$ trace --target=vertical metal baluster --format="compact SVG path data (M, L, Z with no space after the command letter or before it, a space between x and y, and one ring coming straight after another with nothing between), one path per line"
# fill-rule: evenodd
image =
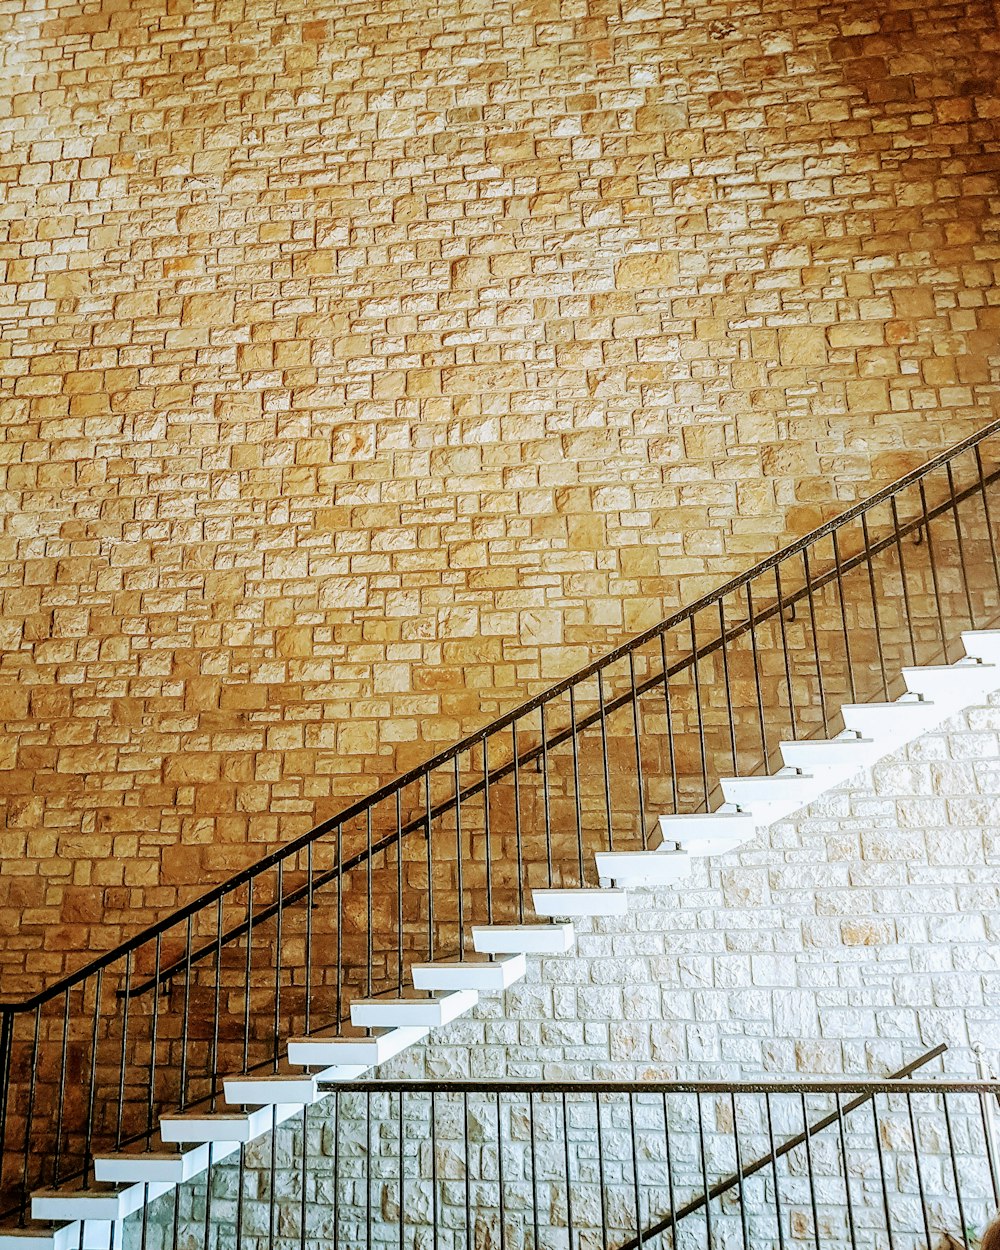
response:
M189 1058L188 1054L190 1015L192 937L192 918L189 913L185 925L184 988L182 1012L182 1030L179 1109L184 1110L187 1105L188 1075Z
M764 708L756 633L756 623L753 606L752 584L749 580L745 586L748 610L748 621L755 683L757 707L760 730L760 737L762 750L761 763L766 771L768 756Z
M532 1211L533 1229L534 1237L532 1250L539 1250L539 1211L537 1185L537 1157L534 1106L534 1092L528 1091L530 1157L531 1161Z
M838 1125L840 1152L843 1165L846 1206L850 1241L853 1250L857 1250L856 1231L851 1190L846 1139L845 1120L840 1092L835 1094L835 1103Z
M580 786L579 747L577 732L574 686L569 686L570 723L575 807L575 818L578 858L579 879L581 886L585 883L583 840L582 817L582 804Z
M58 1186L60 1174L65 1105L65 1096L67 1076L67 1057L69 1022L70 992L68 988L63 995L63 1025L57 1107L57 1124L54 1154L53 1177L53 1184Z
M871 1100L873 1127L878 1163L883 1206L886 1222L886 1229L889 1248L892 1250L895 1245L891 1215L888 1188L877 1108L877 1095L873 1094Z
M366 1211L366 1250L371 1250L372 1244L372 1204L371 1169L367 1168L365 1176ZM365 1142L367 1159L373 1159L372 1140L371 1136L372 1130L371 1091L366 1093L366 1137Z
M426 847L427 885L428 907L428 960L434 960L434 899L433 876L432 847L432 822L429 771L425 770L424 775L424 796Z
M718 601L720 633L720 641L726 702L733 770L735 776L739 776L739 767L734 713L732 697L727 645L727 629L725 617L724 600L721 596Z
M647 836L645 822L645 793L641 753L641 729L635 673L634 653L629 651L629 668L636 765L637 805L637 816L640 830L642 850L647 849Z
M992 1119L992 1113L987 1094L981 1091L978 1096L979 1100L981 1121L983 1128L984 1144L995 1205L1000 1207L1000 1172L998 1172L996 1142ZM984 1072L980 1066L980 1078Z
M24 1227L29 1206L31 1185L29 1178L29 1169L33 1147L31 1136L35 1097L40 1035L41 1004L35 1007L32 1049L29 1074L29 1087L24 1136L22 1171L22 1203L18 1226ZM13 1013L3 1012L0 1028L0 1078L3 1082L3 1098L0 1107L0 1146L5 1138L7 1099L10 1064L10 1049L13 1033ZM7 1045L2 1044L4 1035L9 1039ZM0 1161L4 1157L0 1148Z
M956 1200L963 1243L965 1250L970 1250L965 1212L961 1191L961 1184L951 1120L948 1104L948 1098L946 1093L940 1094L943 1110L951 1169L955 1187Z
M668 744L668 753L671 785L672 807L672 813L677 814L679 810L679 804L676 759L676 749L673 730L672 715L668 665L666 651L665 635L660 633L660 642L663 676L665 713Z
M670 1229L671 1245L676 1244L677 1221L676 1212L676 1201L671 1154L668 1103L668 1096L665 1090L662 1095L664 1131L665 1164L669 1206L669 1212L671 1219Z
M601 737L603 777L606 816L607 846L609 851L613 851L614 845L611 790L607 732L607 717L604 701L603 678L603 670L598 669L597 674L599 724Z
M731 1091L730 1099L733 1127L733 1135L737 1182L740 1212L742 1239L744 1250L749 1250L750 1246L744 1183L744 1176L739 1135L736 1100L735 1093ZM780 590L779 592L779 616L780 614Z
M631 1149L637 1244L640 1248L644 1243L644 1237L641 1206L641 1191L636 1133L634 1101L634 1094L630 1091L627 1095L628 1102L629 1130Z
M464 1173L465 1234L465 1244L466 1250L472 1250L471 1193L471 1176L468 1129L468 1093L464 1090L462 1094L463 1104L463 1133L465 1168Z
M795 701L792 682L791 666L783 604L783 596L780 572L780 563L775 563L774 571L777 611L783 658L783 663L789 702L789 711L792 740L796 740L798 735L795 711Z
M894 539L899 567L901 583L901 588L907 627L912 663L917 665L917 657L907 579L904 559L903 548L896 496L893 495L890 500L893 521Z
M251 1002L253 919L254 897L254 881L252 877L247 884L247 935L244 970L244 982L245 988L244 999L243 1042L242 1067L244 1072L249 1071L249 1047Z
M777 1162L777 1155L774 1134L772 1110L770 1094L765 1091L764 1095L769 1149L774 1190L774 1205L778 1246L778 1250L784 1250L784 1242L780 1190Z
M490 809L491 787L488 754L488 738L485 734L482 741L483 761L483 791L485 856L487 899L487 922L492 926L494 917L493 898L493 883Z
M369 998L372 994L373 986L372 982L373 974L374 951L373 944L374 913L373 900L373 867L372 844L372 811L370 803L365 809L366 859L367 951L366 993Z
M524 893L524 871L521 814L520 790L519 753L516 721L511 723L513 766L515 834L517 862L518 916L519 923L523 923L525 918Z
M926 1240L926 1245L930 1246L932 1242L928 1215L926 1205L925 1191L920 1163L920 1153L911 1093L907 1092L903 1095L906 1102L912 1141L916 1177Z
M604 1153L603 1135L601 1117L601 1097L600 1092L595 1092L595 1109L596 1115L598 1178L602 1236L601 1245L608 1246L607 1209L605 1186Z
M275 934L276 957L275 962L273 1030L272 1041L272 1063L274 1073L278 1072L281 1030L281 985L283 958L283 907L284 903L283 876L284 860L279 860L276 866L276 881L277 903Z
M210 1238L213 1197L212 1183L214 1156L214 1144L208 1143L208 1164L206 1170L206 1184L204 1229L203 1233L205 1250L211 1246Z
M0 1008L0 1186L2 1186L7 1136L8 1109L11 1096L11 1075L15 1025L15 1013L11 1007ZM21 1227L24 1226L22 1213ZM25 1140L27 1141L27 1128Z
M223 902L221 897L217 900L216 913L215 978L214 990L213 1019L211 1051L211 1072L210 1103L211 1111L215 1111L217 1096L220 1003L223 918Z
M158 931L155 940L153 998L150 1055L150 1064L147 1097L146 1148L150 1150L153 1132L155 1109L155 1091L157 1060L159 1009L159 1001L162 990L160 983L161 955L161 935Z
M122 1037L119 1076L118 1098L115 1146L116 1151L121 1149L123 1130L123 1114L124 1108L126 1063L130 998L132 952L128 951L126 955L123 998L122 1029Z
M945 631L937 572L937 568L926 498L925 484L923 479L919 480L919 489L923 519L923 529L926 536L928 559L930 570L940 634L942 655L942 662L947 663L948 659L947 646L947 637Z
M405 1197L405 1163L404 1140L404 1115L403 1092L399 1091L399 1121L398 1144L399 1166L399 1221L398 1240L399 1250L404 1250L405 1212L406 1208Z
M396 880L396 905L398 926L397 941L397 987L401 990L403 986L403 951L404 929L403 878L403 840L401 806L401 789L397 787L395 797L397 865Z
M813 1220L813 1236L816 1250L821 1250L820 1245L819 1221L811 1143L811 1135L805 1093L800 1094L803 1123L805 1152L811 1211Z
M961 574L970 628L975 629L975 617L972 602L966 560L965 550L955 490L952 462L948 461L946 465L950 499L954 522L959 560L959 567Z
M239 1250L242 1239L242 1229L244 1210L244 1201L246 1158L246 1145L240 1142L237 1177L236 1234L236 1250ZM209 1250L206 1245L205 1250Z
M504 1185L504 1173L501 1124L502 1109L500 1092L498 1091L496 1096L497 1106L497 1134L498 1184L498 1213L500 1250L506 1250L505 1206Z
M566 1183L567 1243L569 1250L573 1249L574 1233L574 1226L572 1196L572 1183L566 1095L564 1091L561 1096L563 1143L564 1164Z
M835 567L835 576L837 585L843 638L845 663L851 702L856 704L857 698L853 665L850 648L849 631L843 582L843 574L836 529L831 534L831 538Z
M337 868L336 941L336 1018L338 1027L343 1018L343 895L344 884L342 823L338 823L336 830L336 838L335 849Z
M302 1159L300 1175L300 1250L305 1250L306 1242L307 1216L308 1209L307 1194L308 1160L308 1118L309 1108L308 1104L303 1106L302 1117Z
M434 1250L438 1250L439 1217L438 1204L436 1139L436 1098L433 1089L430 1095L431 1162L432 1225Z
M456 884L459 891L459 959L465 959L465 884L462 878L461 829L461 778L459 768L459 756L455 755L455 844Z
M980 447L976 445L975 452L980 490L984 511L984 516L990 547L992 561L997 589L1000 593L1000 562L998 558L996 542L986 490L986 480L982 460Z
M311 1027L311 1008L313 949L313 910L314 886L313 843L309 842L306 849L307 867L306 926L304 1018L304 1032L308 1037Z
M552 830L551 821L547 742L545 712L545 703L539 705L541 732L541 749L543 784L543 800L546 849L547 883L551 889L553 882Z
M172 1250L178 1250L179 1242L180 1192L180 1186L174 1186L173 1199L172 1226L172 1238L171 1242ZM240 1250L239 1229L237 1232L236 1250Z
M103 968L99 968L96 974L93 1026L91 1040L91 1059L90 1066L83 1179L83 1188L88 1188L92 1159L92 1148L99 1041L99 1025L101 1017L101 1006L103 979ZM0 1152L0 1161L4 1158Z
M339 1250L340 1238L339 1210L340 1192L339 1166L340 1160L340 1090L334 1090L333 1165L333 1250Z
M691 658L696 706L696 716L698 728L699 746L704 804L706 813L710 808L709 789L704 719L702 705L699 659L699 651L696 630L696 614L692 613L689 619L690 630Z
M873 559L871 549L867 519L867 512L862 512L861 517L862 531L869 586L873 615L873 621L882 688L885 699L889 699L889 692L878 604L878 598L876 590Z
M803 574L807 592L811 630L813 641L814 659L816 668L822 723L824 728L828 725L829 721L826 702L821 656L817 626L813 585L809 562L808 549L804 547L802 552L803 564Z
M699 1151L700 1166L704 1198L704 1207L706 1226L706 1247L711 1250L714 1243L710 1204L711 1202L708 1177L704 1130L704 1120L701 1093L695 1093L697 1116Z

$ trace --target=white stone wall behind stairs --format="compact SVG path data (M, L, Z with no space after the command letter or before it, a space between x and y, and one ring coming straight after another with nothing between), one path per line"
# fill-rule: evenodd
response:
M973 1074L978 1043L996 1067L1000 1034L1000 703L968 711L825 796L797 817L779 823L738 853L698 861L685 888L636 893L627 918L580 923L576 953L529 963L528 978L502 998L484 998L475 1012L379 1070L382 1076L565 1078L733 1078L885 1074L942 1040L950 1046L943 1066L950 1075ZM395 1131L378 1134L379 1100L375 1099L370 1140L363 1098L341 1096L339 1167L355 1184L342 1189L339 1211L348 1246L351 1214L361 1221L360 1181L384 1154L385 1174L394 1176ZM310 1111L308 1240L332 1235L333 1113L325 1104ZM887 1161L905 1195L896 1234L923 1245L908 1130L901 1109L884 1109ZM415 1103L406 1130L410 1172L406 1245L421 1245L422 1210L429 1209L426 1111ZM276 1134L276 1175L283 1208L280 1227L298 1243L299 1128L291 1123ZM265 1141L247 1150L247 1245L266 1237L271 1145ZM182 1193L178 1224L184 1246L202 1245L203 1184ZM871 1181L877 1175L869 1122L852 1121L851 1164ZM831 1202L820 1211L824 1237L845 1235L836 1159L829 1158ZM946 1168L932 1164L924 1178L929 1203L939 1202L942 1228L949 1227ZM212 1185L218 1214L233 1216L235 1167L218 1168ZM437 1124L442 1154L461 1170L459 1124L446 1114ZM171 1198L151 1218L148 1246L172 1245ZM547 1207L546 1245L564 1245L557 1183ZM991 1212L983 1173L970 1187L979 1191L967 1221L980 1227ZM803 1202L789 1229L790 1240L813 1244L809 1205ZM693 1143L673 1138L693 1174L676 1176L678 1188L697 1192ZM386 1184L387 1222L375 1225L375 1243L396 1241L391 1184ZM495 1175L495 1158L479 1148L469 1166L477 1177ZM618 1182L620 1210L629 1210L631 1176L624 1158ZM500 1244L488 1214L476 1231L477 1245ZM558 1132L539 1148L552 1152L553 1176L559 1173L563 1149ZM739 1241L739 1219L731 1206L716 1229ZM522 1140L504 1162L509 1180L524 1168ZM572 1167L585 1169L590 1133L582 1128ZM507 1244L529 1244L524 1226L510 1226ZM728 1172L723 1135L712 1176ZM764 1220L764 1189L747 1192ZM760 1107L747 1113L751 1144ZM653 1208L663 1210L667 1195L649 1194ZM878 1228L876 1191L867 1213ZM800 1125L777 1125L779 1139ZM764 1228L754 1245L771 1244ZM656 1158L655 1129L646 1146ZM459 1205L465 1187L451 1187Z
M576 953L529 962L527 978L501 998L484 997L475 1013L379 1070L386 1076L636 1077L695 1078L884 1073L943 1040L949 1044L947 1068L952 1075L976 1070L971 1045L996 1049L1000 1032L1000 705L969 710L821 798L797 817L777 823L738 853L696 861L685 886L635 893L628 917L579 922Z

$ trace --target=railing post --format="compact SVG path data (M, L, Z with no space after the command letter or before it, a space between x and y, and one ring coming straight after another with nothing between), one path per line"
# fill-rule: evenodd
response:
M2 1193L7 1131L7 1117L13 1036L13 1026L14 1014L13 1009L7 1006L0 1006L0 1193Z

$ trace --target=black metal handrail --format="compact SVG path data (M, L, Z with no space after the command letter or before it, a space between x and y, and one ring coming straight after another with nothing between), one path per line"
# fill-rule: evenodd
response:
M292 858L319 839L366 812L451 760L479 746L483 740L513 725L537 709L691 619L706 608L726 598L843 527L1000 432L999 419L779 550L705 595L509 711L327 819L251 865L77 970L20 1001L0 1000L0 1011L26 1012L57 997L201 911L281 863ZM865 561L866 555L860 553L782 602L764 609L749 625L742 625L695 653L699 660L756 625L806 597ZM997 473L981 476L980 481L906 525L906 532L914 532L996 479ZM331 872L331 878L364 862L370 855L387 849L399 838L397 831ZM631 692L605 707L606 714L628 704L633 696ZM888 549L896 540L895 534L879 542L878 551ZM421 828L427 817L410 822L408 833ZM664 679L660 672L646 684L649 690ZM461 795L482 793L483 782L472 789ZM232 929L227 937L239 936L245 928ZM539 746L525 760L542 755ZM451 798L438 809L446 809L455 801ZM682 662L671 671L679 672L687 665ZM563 730L563 741L573 733ZM600 717L592 714L591 724Z
M691 654L667 666L664 674L670 680L744 636L752 629L795 607L822 589L893 547L898 539L919 535L928 523L946 514L951 508L973 497L981 489L978 483L957 492L953 498L929 508L926 515L900 525L897 532L871 543L870 547L842 560L839 570L832 569L816 577L809 586L795 589L756 613L752 625L748 620L728 627L719 637L698 646ZM311 879L313 893L363 865L370 857L386 852L403 838L426 833L427 815L420 815L351 857ZM634 695L629 691L606 701L602 709L577 718L575 725L553 733L547 740L547 750L552 750L600 722L601 718L628 706ZM463 803L482 794L487 787L511 776L516 768L529 766L541 758L544 749L537 745L522 752L513 760L491 770L489 781L481 780L462 788L457 798ZM236 940L250 929L266 924L282 909L305 899L310 889L308 884L286 893L281 901L256 911L252 917L224 931L223 945ZM215 953L217 943L210 941L160 970L159 974L130 987L130 995L138 996L166 983L183 970ZM635 694L641 697L663 683L664 671L636 683ZM450 797L431 806L430 817L432 821L446 814L454 805L455 799ZM478 745L480 738L490 735L499 722L494 722L468 741ZM1000 470L984 475L983 484L988 486L1000 481ZM530 712L536 704L530 701L519 708L519 714ZM754 567L753 573L770 567L770 561ZM343 824L349 817L342 812L334 821Z

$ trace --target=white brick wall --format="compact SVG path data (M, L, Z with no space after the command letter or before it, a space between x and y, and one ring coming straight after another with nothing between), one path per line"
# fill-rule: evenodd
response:
M949 1075L974 1073L976 1043L996 1065L1000 1015L1000 704L960 715L733 855L698 861L685 887L637 894L628 918L581 923L574 955L530 962L526 981L381 1070L383 1076L570 1078L701 1078L884 1073L943 1040ZM342 1095L339 1145L341 1246L363 1245L367 1174L373 1176L374 1243L395 1243L396 1113L377 1097L368 1128L364 1098ZM883 1143L892 1180L897 1245L925 1245L908 1124L902 1107L884 1108ZM442 1099L437 1115L441 1248L464 1246L464 1222L464 1147L461 1113ZM414 1102L406 1123L408 1168L406 1245L427 1246L431 1176L426 1106ZM333 1230L333 1116L328 1106L311 1112L308 1238L328 1240ZM558 1181L563 1157L559 1106L538 1106L540 1156L553 1176L541 1176L542 1245L565 1246L565 1186ZM481 1212L473 1243L497 1246L495 1112L473 1119L468 1166ZM860 1112L850 1127L849 1147L861 1244L878 1245L881 1219L871 1122ZM525 1126L512 1109L504 1129L508 1246L532 1245ZM924 1140L924 1184L935 1233L957 1229L940 1124L929 1108L917 1131ZM298 1243L299 1129L291 1125L277 1134L278 1240ZM605 1134L609 1219L625 1235L632 1208L629 1140L618 1125ZM835 1140L817 1141L813 1163L825 1182L820 1195L821 1235L839 1245L847 1235ZM576 1220L593 1219L594 1131L586 1108L570 1107L571 1171L581 1187ZM271 1146L266 1142L248 1150L246 1243L266 1236ZM973 1121L954 1125L972 1197L967 1222L981 1227L991 1206ZM694 1193L700 1182L693 1120L681 1121L673 1126L675 1184L681 1193ZM794 1165L788 1175L788 1237L812 1243L812 1209ZM202 1244L203 1192L197 1185L181 1196L179 1227L185 1246ZM748 1188L753 1246L771 1245L774 1237L762 1180ZM220 1167L213 1182L216 1215L233 1216L236 1170ZM748 1155L763 1147L761 1106L750 1101L742 1108ZM643 1160L662 1159L661 1120L649 1109L641 1147ZM720 1246L741 1243L738 1209L731 1203L716 1218ZM731 1138L709 1138L712 1180L731 1168ZM153 1242L172 1241L173 1215L167 1198L153 1218ZM677 1245L704 1245L705 1227L694 1217ZM779 1138L798 1130L797 1109L779 1108ZM642 1200L656 1211L668 1204L666 1190L651 1183Z

